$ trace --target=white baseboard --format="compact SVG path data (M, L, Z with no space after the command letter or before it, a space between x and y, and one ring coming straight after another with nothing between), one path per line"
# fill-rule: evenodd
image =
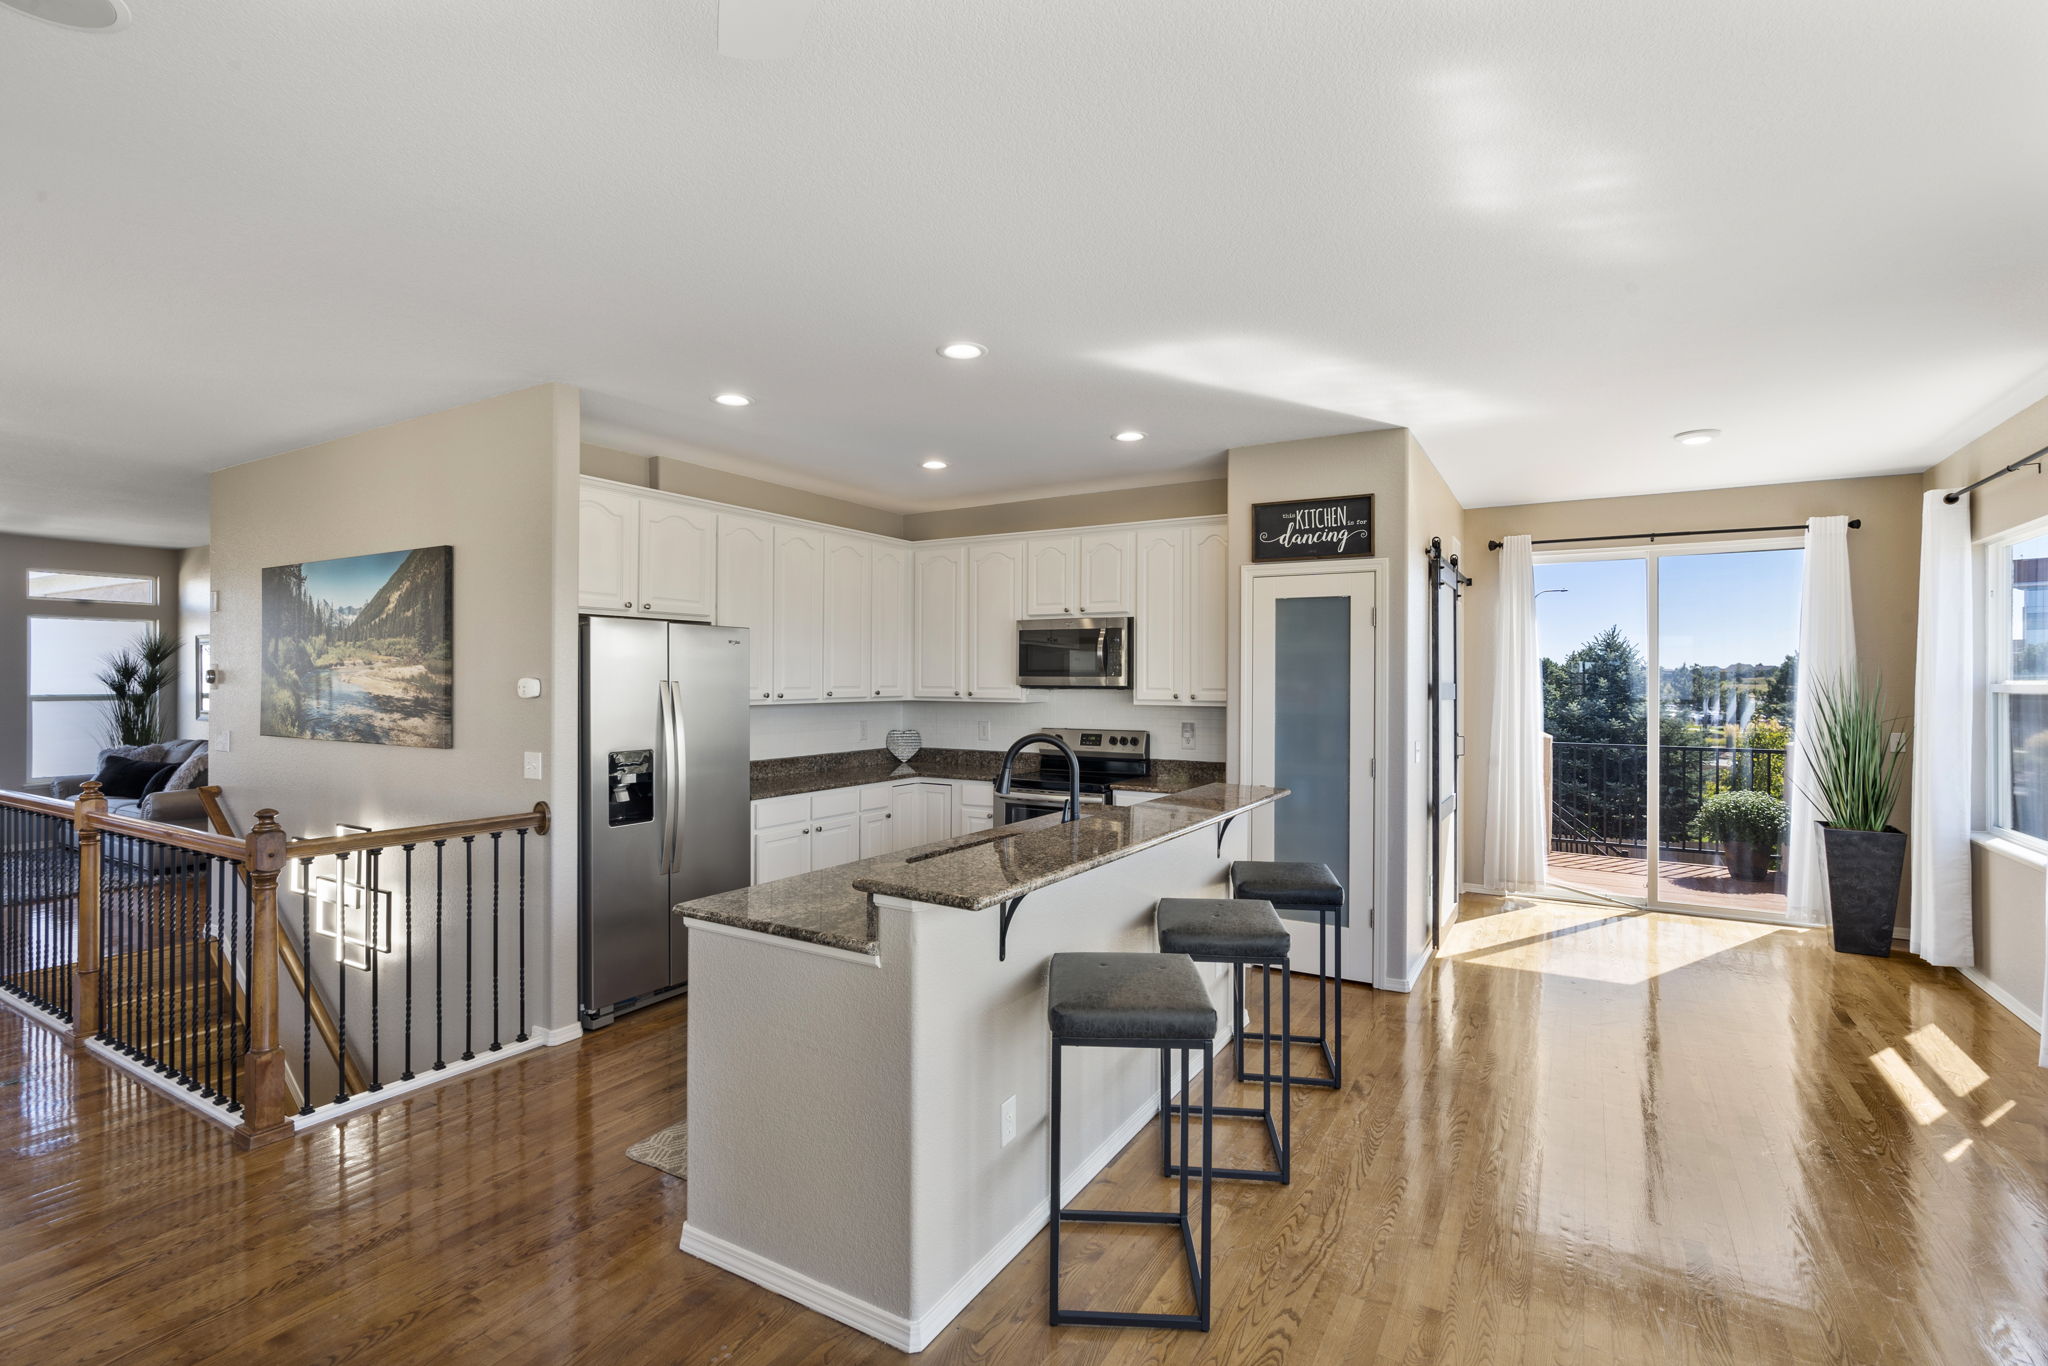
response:
M1372 984L1376 989L1407 993L1412 991L1415 985L1421 978L1428 964L1434 956L1436 949L1434 945L1425 945L1422 955L1413 963L1411 973L1404 977L1384 976Z
M68 1038L72 1037L75 1031L72 1024L28 1001L7 992L0 992L0 1003L26 1018Z
M1040 1201L924 1312L913 1319L888 1311L685 1222L680 1243L681 1251L742 1277L905 1352L920 1352L1049 1224L1050 1201ZM1121 1123L1062 1182L1061 1202L1070 1201L1158 1116L1157 1101L1149 1098ZM1191 1075L1200 1074L1198 1059Z
M579 1022L565 1026L549 1028L536 1028L531 1034L545 1046L552 1047L578 1041L583 1037L585 1031Z
M548 1046L536 1030L524 1041L507 1043L495 1051L485 1051L468 1060L450 1060L443 1069L418 1071L412 1080L387 1082L376 1092L358 1092L344 1102L324 1105L310 1115L293 1115L294 1130L303 1131L408 1097L463 1075L497 1065L518 1056Z
M187 1090L182 1084L115 1050L97 1039L86 1041L86 1049L107 1065L136 1079L193 1113L197 1114L232 1132L241 1128L241 1112L232 1112L199 1097L196 1092Z
M2043 1017L1976 967L1963 966L1956 969L1970 982L2037 1032L2044 1032Z

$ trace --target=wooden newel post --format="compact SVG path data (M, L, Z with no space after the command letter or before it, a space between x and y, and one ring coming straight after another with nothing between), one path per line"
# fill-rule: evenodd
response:
M286 1059L278 1040L279 984L279 934L276 884L286 861L288 839L272 808L257 812L256 823L247 837L246 862L251 903L251 924L247 989L249 1044L244 1059L244 1110L242 1127L237 1131L237 1144L246 1149L289 1138L293 1134Z
M79 847L79 862L72 1000L71 1046L78 1047L101 1032L100 992L102 948L102 833L92 818L105 813L108 804L97 781L85 782L74 808L74 827Z

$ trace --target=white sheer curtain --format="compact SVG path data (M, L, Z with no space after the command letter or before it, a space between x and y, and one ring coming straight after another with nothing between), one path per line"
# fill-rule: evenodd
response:
M1813 733L1816 689L1855 675L1856 659L1848 553L1848 520L1844 515L1809 519L1805 539L1792 752L1788 755L1786 797L1789 813L1788 846L1788 904L1792 920L1819 925L1828 919L1827 890L1818 822L1805 750Z
M1973 754L1973 602L1970 501L1945 502L1943 490L1924 493L1910 809L1911 950L1933 965L1974 965L1971 851L1972 765L1961 757Z
M1482 879L1488 888L1503 891L1537 891L1544 885L1546 867L1541 679L1535 620L1533 563L1531 536L1506 536L1500 555L1495 611L1495 685L1492 706L1492 750L1486 801L1487 820L1482 859Z

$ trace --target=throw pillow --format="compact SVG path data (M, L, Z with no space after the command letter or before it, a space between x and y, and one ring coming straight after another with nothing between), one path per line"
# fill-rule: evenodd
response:
M208 753L205 742L200 742L190 756L174 766L174 770L162 791L182 791L204 785L206 780Z
M123 758L117 755L106 757L97 776L103 795L110 798L137 799L143 795L149 783L161 771L167 775L176 766Z
M169 782L178 770L178 765L170 763L161 765L145 785L141 796L146 797L152 794L165 791Z

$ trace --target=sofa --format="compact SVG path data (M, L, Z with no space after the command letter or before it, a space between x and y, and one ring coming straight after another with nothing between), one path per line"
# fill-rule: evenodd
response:
M162 789L138 798L108 798L109 812L147 820L203 829L209 828L205 809L197 789L207 784L207 740L185 739L144 746L116 746L101 750L98 757L103 764L110 756L161 764L175 763L179 765ZM73 800L96 773L59 777L50 782L51 795L62 800Z

